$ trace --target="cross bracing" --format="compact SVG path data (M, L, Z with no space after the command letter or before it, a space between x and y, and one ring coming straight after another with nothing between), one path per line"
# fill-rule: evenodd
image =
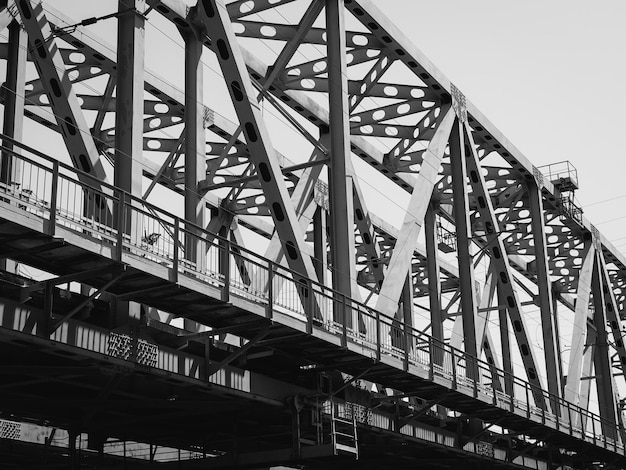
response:
M343 333L343 346L354 339L346 330L380 342L373 361L381 361L379 317L356 310L350 316L299 289L288 295L288 280L271 281L252 253L291 270L294 282L318 286L389 318L387 347L408 363L424 335L497 367L490 377L478 363L461 359L464 379L518 400L512 375L528 383L525 404L574 432L592 425L593 418L565 416L562 401L596 412L601 434L621 446L621 404L626 356L621 336L624 307L624 259L572 205L563 183L535 168L370 2L262 1L185 3L149 0L120 2L118 13L118 40L133 42L134 54L97 36L90 27L40 2L9 2L2 20L12 34L1 48L7 71L23 68L23 80L5 88L5 107L63 136L51 152L28 123L4 129L7 152L22 142L74 165L79 182L95 189L85 197L68 196L85 205L82 216L43 194L26 175L27 163L3 170L5 191L14 191L13 206L37 207L37 198L75 217L79 232L84 216L109 230L108 240L124 246L124 230L142 249L156 252L178 274L179 262L203 270L209 244L228 248L218 270L235 269L239 289L266 298L294 295L309 319L326 319L325 329ZM186 330L221 327L224 320L183 313L184 306L120 292L113 277L95 286L131 301L140 299L146 308L128 307L128 318L143 322L146 309L166 325L176 316L187 317ZM156 46L148 40L152 26L175 42L185 77L176 84L165 66L156 71L144 66L143 56ZM343 366L338 358L335 369L406 394L402 380L388 381L382 372ZM113 181L143 216L123 222L115 197L104 204ZM3 255L57 275L71 274L17 247ZM140 80L123 81L121 62ZM445 362L430 351L431 371ZM23 96L23 110L6 96ZM315 367L309 354L302 353L303 365ZM133 322L117 315L117 328ZM201 86L209 69L212 87ZM236 357L247 357L253 342ZM219 294L226 303L237 295ZM444 403L454 413L451 398ZM115 261L124 262L122 250Z

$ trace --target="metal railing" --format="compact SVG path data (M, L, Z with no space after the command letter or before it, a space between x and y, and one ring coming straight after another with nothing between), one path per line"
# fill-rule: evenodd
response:
M577 169L568 161L563 161L554 163L538 167L545 177L554 184L560 186L562 191L571 191L578 188L578 178Z
M0 182L0 205L42 219L48 235L53 235L59 226L110 247L117 260L127 262L135 259L167 268L174 283L184 276L219 289L223 301L236 296L267 306L265 315L270 318L279 313L301 319L310 334L322 330L339 337L343 347L358 346L359 353L369 352L370 357L507 411L623 455L623 428L595 414L450 346L306 277L203 229L110 185L94 180L93 185L86 183L90 176L12 140L14 145L30 153L28 157L4 148L3 155L11 160L8 171L3 172Z

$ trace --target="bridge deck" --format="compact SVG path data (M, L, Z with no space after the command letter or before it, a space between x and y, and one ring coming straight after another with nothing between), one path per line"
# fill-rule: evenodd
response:
M426 399L437 399L437 403L564 448L612 458L625 456L623 444L606 437L607 424L595 415L477 360L350 299L345 298L282 267L133 198L111 186L99 191L79 181L75 171L41 155L33 159L17 156L23 163L24 171L32 173L29 192L6 186L0 187L0 238L2 242L0 254L57 275L65 282L76 280L97 288L102 287L119 298L138 302L250 339L252 347L270 347L293 359L292 367L329 367ZM195 262L188 261L183 249L183 240L206 256L197 257ZM263 285L251 285L245 278L252 270ZM506 381L513 384L514 396L504 393ZM290 373L288 368L272 372L277 377ZM470 372L473 363L479 375L473 380ZM58 333L61 322L51 328ZM130 220L132 229L123 228Z

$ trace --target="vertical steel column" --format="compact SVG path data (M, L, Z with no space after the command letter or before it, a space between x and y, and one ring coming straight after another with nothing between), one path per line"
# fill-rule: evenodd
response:
M326 211L323 207L319 206L316 209L313 220L314 261L313 262L317 275L319 283L326 286L327 270L327 215Z
M199 227L203 227L205 222L205 210L203 200L200 194L198 185L200 180L206 179L206 167L203 92L203 71L201 60L203 49L203 45L194 31L181 31L185 44L185 101L184 120L185 124L184 137L185 166L184 201L184 217L186 221ZM190 226L186 226L186 230L184 242L184 258L194 264L198 270L203 271L206 258L206 249L202 249L200 233ZM184 328L188 331L199 331L199 323L185 319Z
M118 21L117 52L117 81L115 109L116 113L115 121L115 161L114 184L118 187L137 197L142 197L141 184L142 173L141 164L143 145L144 87L144 32L145 20L142 14L145 10L145 0L118 0L118 10L120 14Z
M494 366L495 360L488 335L488 322L493 301L496 291L497 281L492 264L491 262L488 267L487 276L482 287L482 293L476 293L479 298L478 309L475 326L476 330L476 338L477 350L479 357L484 353L488 361Z
M584 410L589 408L591 385L593 374L593 368L594 346L596 342L595 329L591 328L587 330L586 345L581 361L582 361L581 376L586 379L581 381L578 406ZM580 420L578 415L576 418L572 420L572 425L585 429L586 423L586 419Z
M560 396L564 398L565 381L563 364L561 343L559 321L559 309L558 294L555 289L555 285L551 282L552 304L552 309L556 334L555 338L557 358L557 363L560 380L561 392Z
M404 331L403 330L404 343L402 346L405 352L405 367L408 371L408 358L411 351L415 345L415 341L412 334L414 324L413 319L413 295L412 270L410 270L407 276L403 290L402 295L403 321Z
M145 10L145 0L118 0L118 10L120 14L118 21L116 94L115 107L115 153L114 182L115 186L136 197L142 197L142 169L141 165L143 148L144 89L144 52L145 20L142 14ZM140 305L133 302L118 302L116 318L120 324L133 323L139 320L141 310ZM126 210L124 218L116 216L117 220L124 226L118 228L131 235L131 239L141 238L140 218L133 218L131 210ZM129 209L132 205L121 203L119 210Z
M544 350L546 365L546 372L549 392L557 397L561 396L561 383L560 368L558 362L559 357L557 349L558 343L554 338L559 334L555 327L555 314L553 310L552 288L549 276L548 259L546 247L546 239L544 221L544 210L540 186L532 181L528 186L528 193L536 263L536 268L539 304L541 315ZM560 408L556 403L551 403L553 414L560 414Z
M185 169L184 215L185 220L200 227L204 226L205 213L203 201L198 188L198 182L206 178L204 116L203 95L203 71L201 60L203 45L193 32L184 30L183 35L185 42L185 129L184 133ZM185 258L200 266L201 260L205 258L204 253L199 246L200 237L187 236L185 240Z
M436 214L432 202L428 207L425 216L425 237L427 257L428 288L429 292L429 301L431 324L431 333L432 337L443 342L443 316L441 306L441 293L440 270L438 247L436 237Z
M614 383L612 374L608 343L608 337L606 329L607 321L605 313L605 301L601 276L602 270L599 257L595 256L592 280L592 289L594 310L593 317L596 333L596 340L594 345L593 356L600 418L603 418L602 429L604 436L616 440L618 436L616 431L617 417Z
M27 35L16 21L12 21L8 26L9 35L6 80L2 87L2 93L4 101L4 112L3 133L8 136L18 141L22 141L24 109L25 77L27 42ZM2 152L0 168L0 181L7 183L12 182L13 159L9 153ZM7 141L2 143L4 147L13 150L13 144ZM15 152L20 153L19 147Z
M27 46L27 35L16 21L12 21L8 27L9 34L6 79L2 89L2 93L4 100L4 112L3 133L8 136L18 141L22 141L24 110L25 82L26 54ZM10 185L13 182L19 180L21 169L20 165L10 153L2 152L0 159L0 182ZM8 259L0 259L0 269L12 272L17 272L17 263ZM13 150L13 145L6 140L2 145L9 149ZM20 153L19 147L14 152Z
M347 83L346 46L344 10L344 0L326 0L326 19L328 66L329 98L330 154L329 189L331 212L332 242L331 250L333 263L333 288L343 294L352 298L352 283L351 278L355 276L354 224L352 178L347 171L347 160L350 159L348 90Z
M505 373L506 374L504 379L505 393L511 397L514 397L513 376L513 369L512 365L508 315L506 307L504 306L506 302L506 296L500 287L497 287L499 320L499 324L502 358L502 366Z
M470 250L472 237L469 216L469 202L467 184L466 151L464 141L464 127L457 118L454 124L450 139L450 153L453 189L453 202L457 241L459 273L461 298L460 304L463 321L464 350L475 358L477 355L475 320L477 313L477 305L475 291L475 282L473 262Z

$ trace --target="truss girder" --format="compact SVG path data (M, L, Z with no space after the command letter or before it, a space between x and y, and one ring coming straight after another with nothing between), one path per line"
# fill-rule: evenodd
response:
M216 48L220 65L227 81L232 100L239 117L253 161L258 170L260 180L286 255L287 262L294 271L311 279L316 279L316 274L311 261L302 249L304 238L297 221L297 217L286 188L274 150L270 143L270 138L265 126L250 78L247 73L244 61L236 41L225 6L221 1L206 1L198 3L198 20L202 23Z
M557 333L551 282L549 276L548 260L547 256L543 205L539 187L532 183L528 188L529 203L532 221L532 237L537 277L538 301L541 313L544 351L548 388L550 392L556 396L560 396L562 391L561 382L561 368L559 352L557 348L558 342L554 340ZM530 249L530 243L528 242L524 249ZM522 249L520 242L517 248L518 252Z
M607 321L611 331L613 339L613 346L617 352L619 359L619 365L623 373L626 368L626 348L624 344L622 325L622 321L620 317L615 295L609 273L607 269L606 262L603 252L599 250L598 255L599 261L600 279L604 296L604 309Z
M532 342L529 337L529 333L519 298L514 288L512 271L503 241L500 237L498 221L495 216L493 207L482 172L471 127L465 122L465 132L467 152L469 181L478 203L477 210L480 214L480 218L487 240L492 261L496 272L501 293L505 299L506 304L520 351L526 374L530 382L538 388L542 388L542 383ZM538 406L545 406L543 396L535 396Z
M538 237L525 189L529 179L541 179L540 173L468 102L467 109L473 164L483 180L468 193L470 229L483 250L495 264L494 246L502 256L496 277L505 272L510 288L498 281L498 311L507 310L521 350L530 345L525 324L519 333L514 319L522 317L544 289L543 314L549 315L547 288L555 287L557 300L578 315L571 297L585 285L584 241L592 230L586 219L576 225L559 212L556 190L548 180L537 193L545 212L545 234ZM422 190L430 151L444 125L452 92L449 82L378 12L373 1L355 0L345 3L346 13L362 24L346 34L347 84L352 131L348 138L353 155L377 170L377 178L413 195ZM269 44L279 52L264 64L253 49L243 50L235 68L224 73L228 82L252 79L257 89L241 86L249 109L237 113L241 123L252 122L257 130L262 120L252 98L263 88L268 97L281 102L306 129L329 124L329 109L323 100L331 85L326 57L311 57L311 50L326 45L325 30L314 25L324 3L265 0L239 1L225 5L241 43L231 34L217 34L214 21L202 42L221 55L217 39L225 41L227 54L233 56L232 45ZM196 111L207 127L206 181L199 181L207 205L218 208L222 192L232 194L228 201L234 226L247 227L267 240L287 237L305 259L313 254L312 244L303 242L319 205L302 188L310 188L318 177L325 178L327 160L307 168L277 153L262 135L263 145L255 146L237 124L201 105ZM442 260L428 272L427 261L442 252L431 237L428 251L417 245L417 236L405 247L406 234L367 210L367 188L360 188L354 179L355 257L360 285L372 292L372 299L385 297L396 278L399 292L388 307L398 313L404 284L409 273L414 304L424 307L431 291L435 292L431 308L441 309L441 324L450 325L460 301L453 292L459 290L459 269ZM185 94L151 72L146 70L143 133L143 150L159 157L145 163L144 174L181 193L187 173L180 165ZM116 106L112 85L115 81L115 50L92 41L89 28L81 27L56 43L70 86L100 79L102 93L75 95L81 112L96 116L93 128L97 150L109 152L114 146L115 130L104 126ZM622 365L626 360L620 325L626 297L624 257L598 235L595 257L606 254L597 267L603 297L601 301L612 336L607 356L616 351ZM421 202L434 208L431 215L451 223L453 198L449 157L442 153L431 189ZM64 124L51 118L52 107L46 101L47 81L36 79L28 82L26 115L61 133ZM490 322L495 283L486 278L480 280L483 296L478 306L476 341L479 349L496 343L482 327ZM161 13L182 28L195 25L184 2L147 0L153 9L149 14ZM580 354L581 372L569 375L567 385L581 378L577 391L583 404L584 390L592 380L592 353ZM258 20L286 6L306 10L297 24ZM288 216L287 229L269 219L277 200ZM253 271L246 270L242 253L235 258L240 276L248 284L255 284ZM261 162L269 165L276 185L271 189L254 166ZM500 341L504 367L511 372L511 355L503 335ZM545 264L537 256L538 239L545 241ZM309 277L314 272L304 259L297 270ZM485 228L486 220L501 234L494 238ZM603 383L621 367L614 363L613 370L604 371ZM595 341L594 331L587 331L581 342ZM243 242L244 236L235 228L230 237ZM410 80L394 73L399 67L412 76ZM230 27L225 14L221 18L222 30ZM0 45L0 57L6 57L7 45ZM510 319L500 317L499 325L504 327ZM402 270L397 268L399 256L404 257ZM547 344L550 334L545 328L543 343ZM325 251L329 248L317 230ZM523 280L528 286L516 292ZM163 137L162 130L174 137ZM508 300L513 295L513 308Z
M271 37L273 40L288 41L294 36L296 30L296 26L276 23L252 21L238 21L237 24L242 26L244 30L236 34L240 37L266 38L269 36L261 31L264 26L273 33ZM382 45L373 35L348 31L346 35L346 47L359 48L364 40L370 45L379 47ZM322 28L311 28L304 37L304 41L309 44L326 45L326 30ZM323 69L321 62L318 69Z
M25 1L16 3L24 26L27 32L30 46L30 55L34 62L44 88L48 96L55 120L62 134L74 165L78 168L94 177L89 183L96 186L98 181L108 181L94 141L73 88L56 40L49 24L41 2L32 3Z
M331 249L333 264L332 276L333 288L342 294L353 297L353 283L356 279L354 228L353 178L350 147L349 114L347 87L346 40L345 11L342 0L325 0L325 8L328 75L330 86L328 95L329 105L330 162L328 166L329 192L329 203L333 209L330 213L331 227Z
M315 116L319 122L320 117L324 122L324 114L319 112L320 108L311 102L306 100L304 94L294 95L293 92L288 92L288 96L279 92L279 96L289 105L293 108L304 105L305 111L300 112L306 117ZM432 87L431 83L433 79L429 77L425 81L429 86L424 85L412 87L393 83L389 89L387 85L379 87L380 92L388 88L387 96L402 92L410 93L416 96L418 91L422 93L427 89L426 93L432 93ZM477 141L480 140L480 149L486 148L497 151L508 161L514 160L513 156L507 152L502 150L502 146L490 136L488 131L481 128L477 133ZM352 141L358 150L357 154L363 158L369 163L379 165L382 161L381 154L377 155L375 151L367 146L363 140L359 141L359 136L353 136ZM258 61L252 60L251 56L247 55L248 64L251 69L252 75L260 78L266 73L261 65ZM166 1L167 11L163 13L171 17L179 15L178 20L184 19L180 8L176 6L174 2ZM412 187L412 183L401 175L397 175L399 176L395 181L408 191ZM563 285L566 290L571 290L572 276L565 276ZM411 53L407 56L403 54L403 61L415 69L415 66L411 65ZM441 96L440 89L438 94L425 96L425 98L432 100L436 96ZM363 17L363 21L372 19L367 12ZM551 262L551 274L555 271L554 263ZM550 201L546 200L546 206L551 207ZM394 174L393 171L385 175L389 177ZM515 170L511 173L517 177L516 172L519 170ZM280 82L275 85L280 88ZM419 62L416 67L419 69L420 65ZM516 160L514 165L518 165ZM380 34L384 34L381 30ZM481 118L480 114L476 113ZM523 161L525 159L519 158Z
M424 217L436 183L440 165L444 155L455 118L454 112L449 108L446 115L430 145L409 203L401 231L391 258L376 307L380 311L389 315L395 314L405 278L410 267L411 255L417 242L417 238L424 222Z
M415 87L406 86L404 89L406 90L406 93L411 93L415 94L414 91L419 89ZM399 88L397 84L394 84L394 93L397 92L402 92L402 88ZM389 85L381 85L381 91L382 91ZM151 85L147 84L145 89L151 89L147 87L151 86L153 90L155 88ZM551 269L551 272L554 273L556 269ZM148 74L148 79L150 79L151 74ZM428 89L425 87L420 87L423 89ZM69 58L69 52L68 50L68 54L66 54ZM551 260L551 264L554 265L554 264ZM570 277L567 279L571 279L571 275ZM567 288L567 284L563 284L566 286ZM554 266L550 267L554 268ZM571 283L571 281L567 282ZM431 99L433 98L428 97Z
M592 278L593 306L593 321L596 339L593 346L594 350L593 356L599 412L600 416L604 419L602 429L603 434L614 440L618 437L615 426L618 422L617 413L616 392L609 352L606 309L607 304L604 290L601 260L597 250L594 262Z
M314 166L305 171L295 187L291 195L291 200L294 206L299 222L301 230L304 232L312 221L313 216L311 209L315 209L316 204L314 200L314 189L321 170L321 166ZM265 252L265 257L272 260L277 263L282 263L284 253L281 249L281 242L278 233L274 233ZM313 161L323 157L320 151L316 149L309 160ZM327 144L327 136L323 136L320 140L323 146ZM262 287L267 290L267 285Z
M227 5L228 12L231 18L235 19L263 12L263 11L293 2L294 0L257 0L251 6L249 0L238 0Z

